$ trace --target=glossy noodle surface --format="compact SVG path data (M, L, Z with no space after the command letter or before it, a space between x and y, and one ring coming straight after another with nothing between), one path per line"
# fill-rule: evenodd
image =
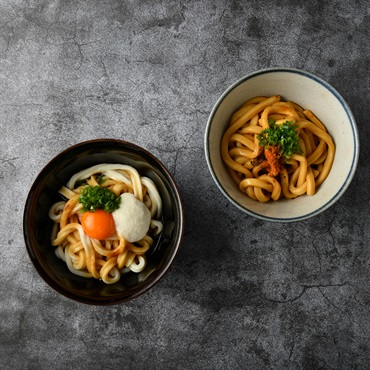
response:
M313 195L329 174L335 156L335 146L323 123L310 111L304 109L294 102L282 102L280 96L272 96L270 97L256 97L245 102L231 117L229 125L222 138L221 147L222 157L234 182L238 185L239 189L253 199L260 202L276 201L282 198L292 199L304 194ZM294 127L297 142L299 143L299 150L285 155L283 151L284 137L279 145L261 145L263 134L267 138L273 134L271 130L272 126L283 131L284 127Z
M146 253L153 244L155 238L161 233L163 226L161 221L162 211L162 201L155 184L152 180L146 177L141 177L135 168L127 165L117 164L100 164L82 171L72 176L68 183L60 189L59 193L63 196L63 200L54 204L49 211L49 216L54 222L51 243L56 248L55 252L57 256L65 262L71 272L82 277L99 279L108 284L112 284L118 281L125 272L141 272L146 266ZM150 214L149 228L144 237L139 240L130 242L122 235L113 230L112 235L102 240L90 237L83 228L82 221L84 215L83 206L79 201L81 194L86 186L107 188L117 196L127 193L133 194L138 201L143 203Z

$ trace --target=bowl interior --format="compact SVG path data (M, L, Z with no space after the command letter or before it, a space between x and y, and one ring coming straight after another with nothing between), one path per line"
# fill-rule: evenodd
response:
M329 84L310 74L302 71L287 69L272 69L258 72L241 79L229 88L219 99L210 115L205 136L205 148L208 165L215 182L223 193L232 203L245 212L254 216L271 221L296 221L311 217L328 208L341 196L348 186L354 174L358 159L358 138L356 125L351 112L344 100ZM243 194L232 180L221 157L220 146L222 136L229 122L231 115L247 100L256 96L271 96L273 95L281 95L283 101L290 100L313 112L324 124L334 140L336 147L335 159L330 174L326 180L319 188L314 196L301 196L293 200L283 199L276 202L260 203Z
M179 247L182 235L182 209L181 202L178 192L171 176L161 163L152 155L140 147L119 140L96 140L77 145L61 153L45 166L32 186L27 199L24 215L24 233L27 249L34 265L39 273L50 286L68 297L85 303L98 304L108 304L126 301L141 294L157 282L165 272L174 258ZM64 262L56 257L50 242L52 223L48 216L50 206L60 198L58 191L61 185L65 185L72 175L81 170L100 163L118 163L130 165L136 168L142 176L150 177L157 186L163 202L163 231L153 246L147 253L147 266L140 274L127 273L116 284L108 285L95 279L82 278L71 273Z

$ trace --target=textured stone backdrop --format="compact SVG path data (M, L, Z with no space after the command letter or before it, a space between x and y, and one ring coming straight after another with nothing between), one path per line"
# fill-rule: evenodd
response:
M369 96L370 42L369 2L340 0L327 2L314 0L244 1L210 0L206 1L34 0L0 0L0 210L0 368L5 369L300 369L370 369L370 260L369 243L370 231ZM46 285L33 268L26 252L22 232L23 207L30 187L39 172L56 154L74 143L94 138L117 138L133 142L149 150L166 165L178 183L185 209L186 227L181 251L167 275L148 293L129 303L110 307L85 306L59 295ZM209 113L220 94L234 81L253 71L272 66L300 68L316 74L334 86L352 108L360 132L361 154L356 176L342 199L319 217L295 224L273 224L246 216L227 202L216 187L207 169L203 146L204 131Z

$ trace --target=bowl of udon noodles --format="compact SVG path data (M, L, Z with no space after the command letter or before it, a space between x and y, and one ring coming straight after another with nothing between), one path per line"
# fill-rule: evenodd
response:
M183 210L179 192L172 176L163 164L150 152L132 143L113 139L98 139L83 142L72 146L61 152L43 168L31 187L24 207L23 229L26 248L34 267L47 284L66 297L82 303L97 305L109 305L123 303L138 297L154 286L169 269L180 248L183 231Z
M356 170L359 154L359 143L357 127L352 113L348 105L335 88L322 79L308 72L292 68L270 68L251 73L240 79L227 88L214 105L207 122L204 145L207 164L214 181L221 192L232 204L247 214L266 221L277 222L290 222L301 221L317 215L331 207L345 192L352 180Z

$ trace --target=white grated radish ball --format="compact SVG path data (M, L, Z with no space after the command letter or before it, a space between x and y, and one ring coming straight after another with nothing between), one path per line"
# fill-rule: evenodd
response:
M125 193L121 195L120 207L112 213L115 222L117 233L123 236L128 242L135 242L140 240L145 237L149 229L151 219L151 215L149 210L142 201L138 200L132 193Z

